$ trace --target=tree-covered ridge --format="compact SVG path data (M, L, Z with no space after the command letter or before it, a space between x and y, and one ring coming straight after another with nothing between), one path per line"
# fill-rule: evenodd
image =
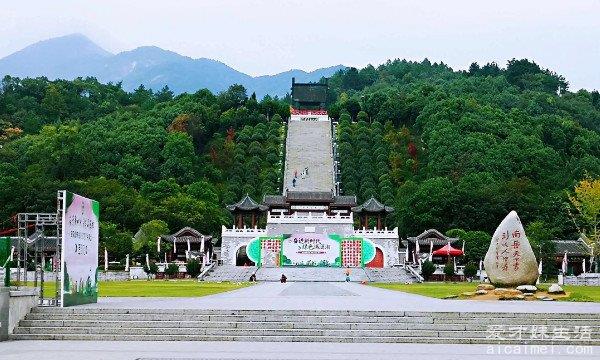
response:
M69 81L49 81L43 78L21 79L6 77L0 90L0 146L0 228L12 228L11 217L18 212L55 212L56 190L67 189L98 200L102 206L101 227L101 246L107 244L109 253L123 255L131 251L131 239L141 224L156 220L164 221L172 233L184 226L193 226L205 234L219 235L221 225L230 223L231 219L223 205L237 201L245 192L260 200L265 193L278 193L280 185L284 138L284 118L289 117L289 105L284 101L267 97L258 101L254 95L247 96L244 87L232 86L228 91L215 95L206 90L174 97L168 89L155 93L141 87L131 94L123 91L119 84L102 85L92 78Z
M338 73L330 81L330 114L340 120L338 133L342 190L347 194L356 194L361 202L373 194L396 208L393 223L398 226L402 235L415 235L430 227L445 230L454 228L491 233L502 218L511 210L517 210L524 223L549 230L545 237L573 237L576 230L568 215L568 194L581 178L600 176L600 98L597 92L580 91L571 94L564 78L527 60L511 60L504 69L492 63L481 67L474 63L468 71L456 72L443 64L432 64L426 60L419 63L395 59L376 68L369 66L360 70L351 68Z

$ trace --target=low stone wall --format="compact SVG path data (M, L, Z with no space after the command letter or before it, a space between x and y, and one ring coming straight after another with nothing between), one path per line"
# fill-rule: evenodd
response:
M99 281L121 281L130 279L130 275L128 271L109 271L105 272L100 270L99 277ZM55 276L54 272L44 272L44 282L51 282L55 281ZM28 282L33 282L36 274L32 271L27 271L27 278ZM11 269L11 281L17 281L17 273L16 269ZM24 275L25 274L21 273L21 280L24 280ZM0 275L3 279L3 271ZM40 281L39 275L38 273L38 281Z
M568 285L591 286L600 286L600 273L585 273L578 276L564 276L564 284Z
M12 334L14 329L21 319L22 319L30 312L32 308L38 305L39 297L39 290L35 288L26 288L19 290L10 290L9 310L8 329L8 333Z

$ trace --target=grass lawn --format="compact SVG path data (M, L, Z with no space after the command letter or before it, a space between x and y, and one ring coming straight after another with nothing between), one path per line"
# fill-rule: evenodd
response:
M386 289L406 292L436 298L442 298L453 295L457 295L463 292L474 291L477 285L474 283L463 283L425 282L423 283L406 284L402 283L378 283L370 284L373 286Z
M134 280L130 281L107 281L99 283L99 297L197 297L215 294L245 287L250 285L250 283L236 283L224 282L220 283L202 282L198 282L194 280L169 280L171 281L159 280L148 281L144 280ZM44 287L45 297L52 297L55 290L55 282L45 282ZM28 286L33 286L33 282L28 282Z
M398 283L377 283L370 285L381 288L406 292L436 298L442 298L453 295L459 295L464 292L471 292L476 290L477 283L455 283L433 282L427 282L423 283L408 284ZM574 286L564 285L563 288L568 296L558 300L561 301L594 302L600 302L600 287L596 286ZM537 288L546 292L550 284L540 284Z

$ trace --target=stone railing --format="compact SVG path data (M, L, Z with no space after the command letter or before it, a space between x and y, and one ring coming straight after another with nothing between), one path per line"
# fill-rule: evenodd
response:
M222 225L222 236L253 237L266 235L266 229L252 228L238 228L234 227L230 229Z
M389 231L387 228L379 230L375 229L365 229L365 228L354 230L355 235L362 236L368 238L398 238L398 229L397 227Z
M267 219L267 223L326 223L337 224L341 223L345 224L349 223L353 223L353 215L340 215L339 213L335 215L327 215L327 213L313 213L315 212L302 213L296 212L291 215L277 214L273 214L269 213Z
M569 285L597 286L600 286L600 273L585 273L578 276L564 276L564 284Z

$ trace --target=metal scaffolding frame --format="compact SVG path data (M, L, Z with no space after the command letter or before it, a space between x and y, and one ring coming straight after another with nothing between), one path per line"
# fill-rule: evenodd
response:
M57 198L57 209L56 213L19 213L17 216L17 236L18 240L17 253L17 286L21 287L21 279L26 287L28 279L27 269L31 250L33 250L34 274L34 287L40 287L40 305L49 305L58 306L60 303L60 279L62 232L62 217L64 198L63 192L59 190ZM44 299L44 274L45 272L43 260L44 248L46 238L55 240L55 253L53 257L53 270L55 277L55 293L53 298Z

